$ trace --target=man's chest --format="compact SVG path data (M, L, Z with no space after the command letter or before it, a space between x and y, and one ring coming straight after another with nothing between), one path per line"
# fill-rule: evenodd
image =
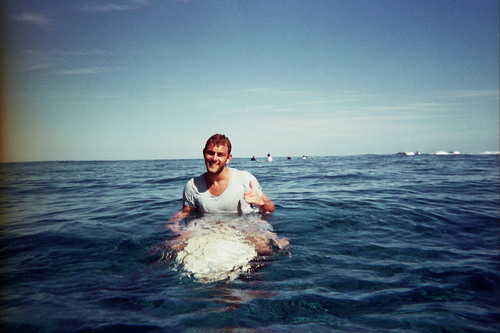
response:
M220 195L214 195L208 191L199 194L197 201L197 205L202 211L210 213L225 212L236 212L245 211L245 212L249 209L248 205L244 200L243 196L244 190L243 186L239 187L230 185Z
M225 182L215 183L213 184L208 187L208 192L213 196L219 196L223 194L228 188L229 184L229 181L223 181Z

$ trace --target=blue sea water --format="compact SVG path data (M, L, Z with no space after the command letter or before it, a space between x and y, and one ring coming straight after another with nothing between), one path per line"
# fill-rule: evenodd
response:
M184 275L164 256L163 243L174 236L164 224L180 208L183 187L189 178L205 171L202 160L103 161L38 162L2 164L1 203L1 327L4 332L412 332L498 332L500 328L499 155L401 156L364 155L360 156L277 159L271 163L234 158L231 166L252 172L276 205L275 213L266 217L278 235L290 239L289 254L277 253L267 258L265 266L243 279L222 282L202 283Z

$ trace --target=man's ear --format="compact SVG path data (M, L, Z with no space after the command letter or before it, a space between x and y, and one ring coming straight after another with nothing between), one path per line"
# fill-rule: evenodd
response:
M228 158L226 162L227 165L230 161L231 161L232 157L231 153L230 155L229 153Z

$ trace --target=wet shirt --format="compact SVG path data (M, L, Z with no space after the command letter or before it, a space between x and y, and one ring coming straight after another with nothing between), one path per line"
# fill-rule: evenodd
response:
M203 213L249 213L258 211L259 210L246 203L243 196L244 192L250 191L250 187L249 183L252 182L252 186L258 190L258 194L262 196L262 191L259 183L255 177L251 173L232 168L229 168L230 172L230 180L226 189L221 195L217 196L212 195L208 190L203 174L188 181L185 187L183 195L183 205L196 208Z

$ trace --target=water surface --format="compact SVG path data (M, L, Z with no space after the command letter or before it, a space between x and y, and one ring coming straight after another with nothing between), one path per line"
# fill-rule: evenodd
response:
M2 216L2 327L8 331L65 332L75 331L122 332L205 332L232 328L236 331L301 332L498 332L500 328L499 301L499 155L417 156L365 156L276 159L271 163L234 158L231 166L250 171L258 178L268 196L276 202L276 212L266 218L277 234L291 241L290 255L271 255L266 265L246 278L227 282L201 283L183 274L161 256L163 243L174 236L164 225L181 206L182 189L188 179L204 172L202 160L43 162L2 164L1 212Z

